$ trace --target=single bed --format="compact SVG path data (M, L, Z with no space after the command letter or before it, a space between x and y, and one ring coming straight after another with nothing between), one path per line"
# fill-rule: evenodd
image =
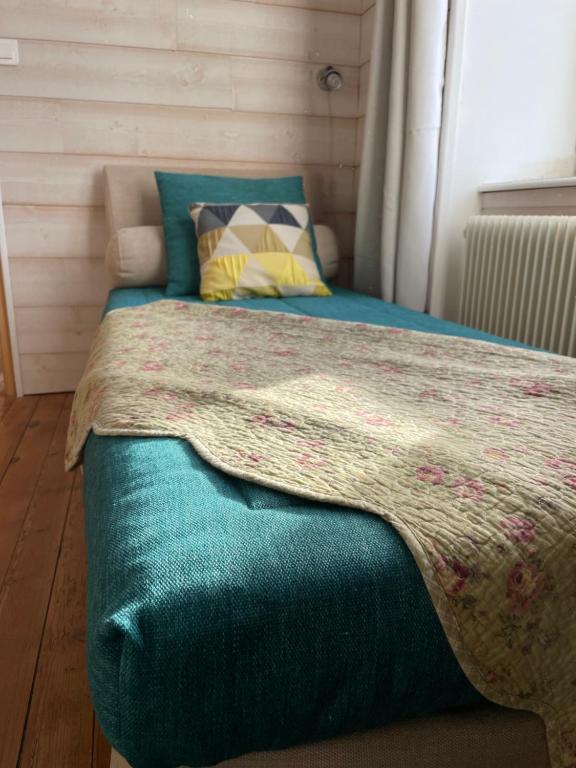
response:
M225 475L205 463L186 442L176 439L89 436L84 455L86 527L88 550L88 669L96 713L108 739L133 768L175 768L180 765L281 766L504 766L548 766L543 727L538 717L488 705L465 678L446 639L415 562L399 535L379 518L292 497ZM495 340L487 335L336 287L330 298L297 297L229 302L236 305ZM115 168L106 171L107 208L113 233L130 226L160 224L151 169ZM105 312L163 299L163 287L117 288L111 292Z

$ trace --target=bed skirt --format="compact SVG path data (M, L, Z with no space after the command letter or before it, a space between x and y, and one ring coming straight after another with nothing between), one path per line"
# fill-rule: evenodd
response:
M550 768L543 722L539 717L529 712L502 708L491 705L477 707L450 711L429 717L409 720L329 740L278 751L254 753L220 763L218 768L351 768L468 768L484 768L502 766L509 768ZM130 768L129 764L113 749L110 768Z

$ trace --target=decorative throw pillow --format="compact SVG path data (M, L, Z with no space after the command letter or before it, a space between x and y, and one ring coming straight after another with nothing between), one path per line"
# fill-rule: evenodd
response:
M331 294L321 278L314 258L309 230L310 214L306 204L287 204L263 203L250 205L199 203L190 205L190 213L196 229L201 278L200 293L202 299L212 301L236 299L254 296L266 296L270 297L304 295L326 296Z
M306 203L302 176L261 178L217 176L198 174L175 173L156 171L155 175L159 193L163 217L164 237L168 262L168 280L166 290L166 296L199 295L200 276L195 229L189 217L188 207L191 200L209 200L215 203ZM319 266L314 233L310 226L314 256Z

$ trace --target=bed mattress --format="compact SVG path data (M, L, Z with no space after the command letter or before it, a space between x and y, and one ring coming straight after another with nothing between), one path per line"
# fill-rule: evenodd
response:
M375 516L289 496L225 475L203 461L187 442L176 439L89 436L84 455L86 528L88 551L88 669L95 710L107 738L134 768L174 768L181 765L207 766L244 753L282 748L481 701L455 660L410 552L393 528ZM338 288L330 298L253 299L229 304L485 339L511 344L482 333ZM163 289L114 289L105 311L164 299Z

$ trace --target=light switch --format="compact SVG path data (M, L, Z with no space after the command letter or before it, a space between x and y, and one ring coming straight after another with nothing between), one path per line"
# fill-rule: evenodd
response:
M14 66L19 64L19 59L18 40L12 39L0 39L0 65L10 65Z

